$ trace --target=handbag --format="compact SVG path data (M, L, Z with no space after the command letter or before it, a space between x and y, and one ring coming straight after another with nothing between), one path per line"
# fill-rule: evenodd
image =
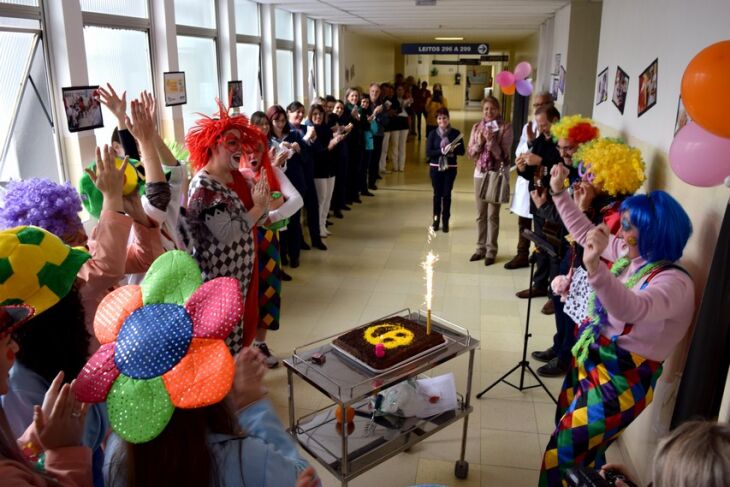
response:
M509 169L501 162L498 170L489 170L483 179L480 189L480 199L487 203L498 204L508 203L510 199L510 192Z

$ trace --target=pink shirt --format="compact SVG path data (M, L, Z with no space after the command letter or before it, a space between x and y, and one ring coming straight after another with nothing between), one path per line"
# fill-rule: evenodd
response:
M694 315L694 285L690 276L677 269L666 269L655 275L645 289L640 289L645 279L640 281L630 290L624 286L629 277L647 262L641 257L631 260L630 267L617 278L612 277L609 269L603 265L588 279L591 286L607 311L609 325L601 329L601 334L608 338L621 334L626 323L635 325L629 334L618 337L617 342L624 349L651 360L663 361L670 355L689 329ZM584 245L587 234L594 226L577 207L566 191L553 198L565 226L579 244ZM602 256L612 262L628 254L628 246L624 241L611 235L608 246Z
M164 252L161 241L159 226L147 227L133 222L132 218L114 211L103 210L89 240L88 245L92 257L82 266L77 277L85 283L80 289L80 294L85 313L87 327L94 343L93 321L98 305L111 288L115 287L126 274L145 272L156 258ZM92 351L99 347L96 343ZM130 243L130 231L133 236Z

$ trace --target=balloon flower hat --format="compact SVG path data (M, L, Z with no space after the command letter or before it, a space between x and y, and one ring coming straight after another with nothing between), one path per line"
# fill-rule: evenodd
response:
M101 346L89 360L77 378L74 391L79 400L92 403L106 402L111 428L122 438L131 443L145 443L157 437L166 427L176 408L191 409L208 406L222 401L232 387L234 374L234 361L224 341L243 316L243 302L239 282L234 278L220 277L202 284L201 271L191 256L181 251L169 251L154 261L141 284L121 287L108 294L101 302L94 320L94 332Z

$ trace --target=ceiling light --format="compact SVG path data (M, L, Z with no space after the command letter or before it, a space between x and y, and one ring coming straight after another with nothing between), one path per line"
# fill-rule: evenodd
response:
M463 37L436 37L433 39L437 40L442 41L460 41L464 39Z
M417 5L415 6L435 6L436 4L436 0L416 0L415 4Z

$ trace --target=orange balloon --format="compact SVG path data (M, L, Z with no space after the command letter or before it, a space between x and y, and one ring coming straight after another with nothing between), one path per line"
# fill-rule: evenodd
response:
M683 75L681 86L682 100L689 116L699 125L706 130L721 137L730 138L730 120L727 116L730 111L730 93L727 89L727 84L730 77L730 40L710 45L698 53L689 63Z
M502 92L507 95L512 95L515 93L516 87L514 84L508 86L502 87Z

